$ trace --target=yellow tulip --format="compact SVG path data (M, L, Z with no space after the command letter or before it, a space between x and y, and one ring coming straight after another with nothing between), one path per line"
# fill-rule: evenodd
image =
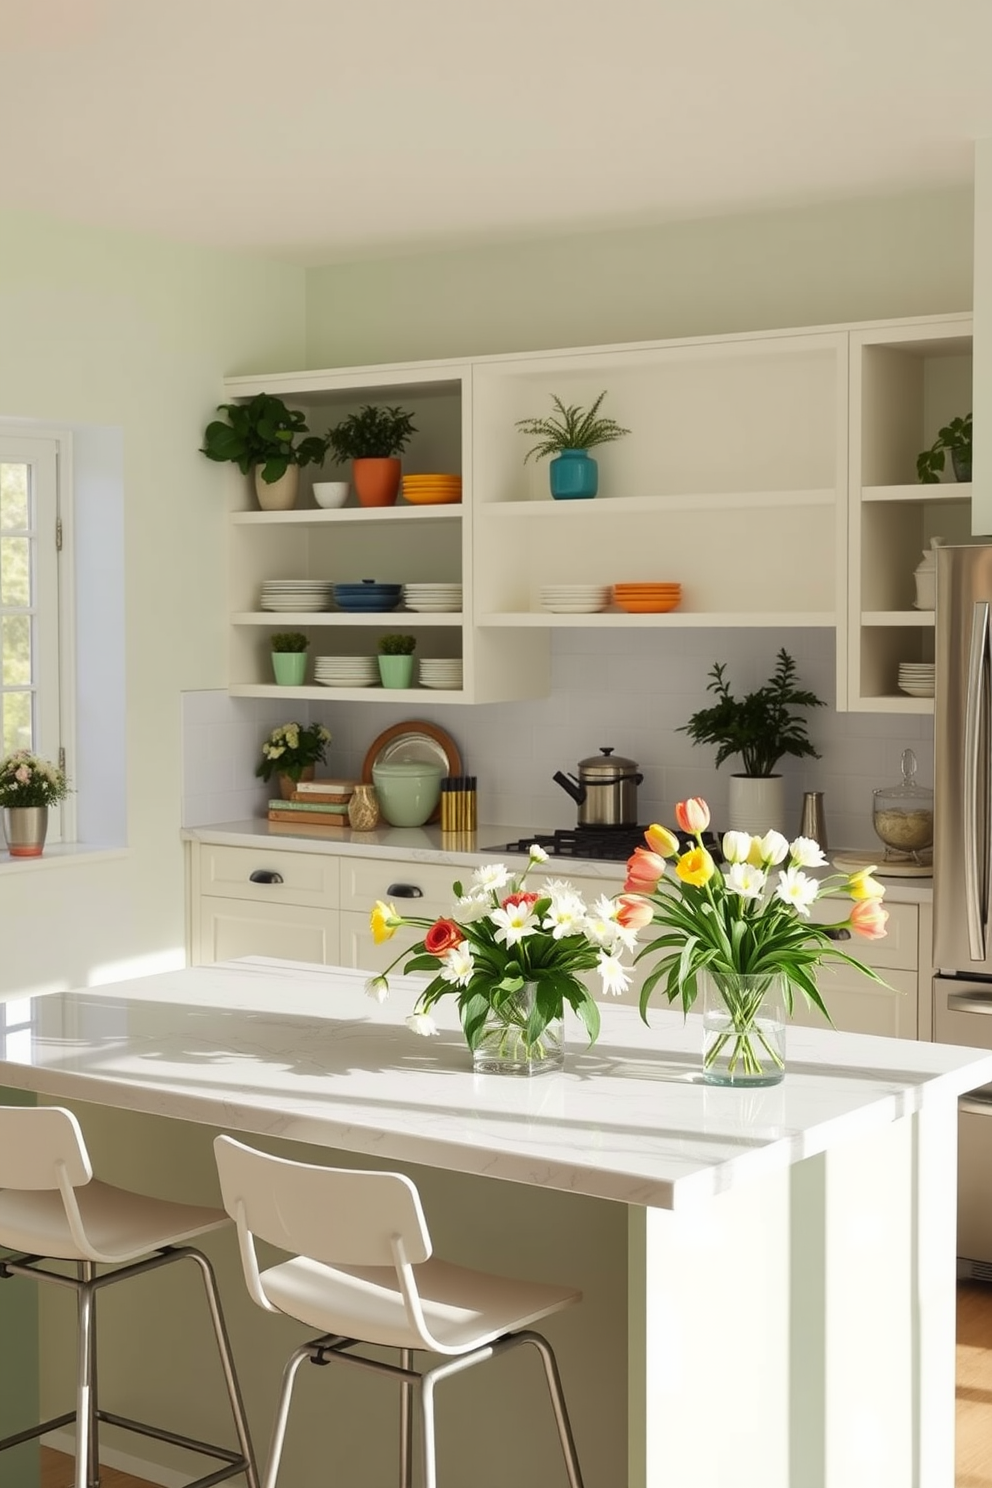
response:
M394 906L388 905L382 901L376 901L370 916L370 926L375 944L379 945L391 939L397 928L403 923Z
M852 899L858 900L881 899L885 894L885 888L872 877L874 867L868 867L851 875L848 882L847 891Z
M678 853L680 844L678 839L673 833L663 826L658 824L653 824L645 831L645 838L650 849L663 858L673 857Z
M701 887L708 883L716 870L714 860L704 848L696 847L683 854L678 860L675 866L676 873L680 880L693 886Z

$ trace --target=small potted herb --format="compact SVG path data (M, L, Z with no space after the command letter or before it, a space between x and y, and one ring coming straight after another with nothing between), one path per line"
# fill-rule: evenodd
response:
M299 686L305 682L307 655L309 643L307 636L299 631L287 633L274 633L271 638L271 647L272 663L276 681L278 685Z
M598 464L587 452L595 446L617 440L630 432L610 418L599 416L599 409L606 395L605 389L586 410L579 405L565 405L557 395L551 395L557 414L544 418L530 418L517 421L517 428L540 441L525 455L525 464L533 455L540 459L552 455L550 470L550 489L554 499L586 498L595 496L598 488Z
M382 686L392 688L406 688L412 686L413 668L413 654L416 644L416 637L406 634L385 634L378 640L378 664Z
M399 458L416 430L411 414L396 406L365 405L356 413L349 415L328 432L328 441L338 463L351 461L353 485L360 504L364 506L387 506L395 503L399 488L401 467Z
M686 732L694 742L717 746L716 767L735 754L740 756L744 772L731 776L729 828L760 834L771 828L784 831L783 781L774 768L783 756L819 758L819 753L807 737L807 723L797 710L824 706L823 700L797 684L795 660L782 647L772 677L762 687L738 700L731 694L722 662L714 665L706 688L718 698L713 706L696 712L678 731Z
M917 458L917 471L919 482L928 484L937 483L945 466L945 451L950 452L955 481L970 482L972 478L972 412L965 416L953 418L949 424L939 429L937 439L929 449L920 453Z
M262 509L280 510L293 508L297 496L299 468L311 463L321 464L327 455L328 436L310 435L303 411L289 409L281 398L260 392L245 402L220 405L217 411L227 415L227 421L215 420L207 425L201 452L213 461L235 463L244 474L254 471L256 495Z

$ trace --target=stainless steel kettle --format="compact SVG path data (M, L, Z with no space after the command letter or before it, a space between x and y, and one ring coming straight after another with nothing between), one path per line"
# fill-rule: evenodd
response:
M552 777L578 804L578 825L591 827L634 826L638 824L636 791L643 778L635 761L614 754L612 747L601 747L599 754L580 761L577 776L559 771Z

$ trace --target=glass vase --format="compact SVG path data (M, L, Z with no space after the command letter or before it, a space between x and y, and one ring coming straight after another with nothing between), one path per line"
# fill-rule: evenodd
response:
M473 1051L473 1067L476 1072L528 1076L560 1071L564 1065L564 1018L553 1019L532 1042L527 1036L527 1025L534 1006L536 986L529 982L518 992L504 999L498 1008L490 1008L479 1042Z
M707 971L699 975L699 991L703 1020L702 1071L705 1082L727 1086L764 1086L776 1084L784 1078L786 1038L786 977L780 973L742 974Z

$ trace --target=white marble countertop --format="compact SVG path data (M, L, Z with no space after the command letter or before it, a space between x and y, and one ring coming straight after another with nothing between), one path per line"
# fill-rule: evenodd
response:
M160 974L101 988L37 996L24 1023L0 1037L0 1085L215 1125L232 1131L267 1133L342 1150L587 1194L640 1206L681 1209L843 1142L853 1141L933 1102L945 1102L992 1080L992 1052L789 1026L786 1079L776 1087L742 1092L707 1086L699 1079L700 1020L671 1011L652 1011L650 1029L629 1006L604 1005L601 1039L589 1051L577 1021L569 1023L566 1071L529 1079L474 1074L451 998L436 1005L440 1036L424 1040L405 1028L417 983L396 977L390 999L381 1007L364 996L365 972L253 958Z
M438 825L399 829L384 823L372 832L354 832L347 828L324 831L313 827L296 830L290 825L271 823L262 818L183 829L182 839L218 845L341 855L376 856L459 866L478 866L483 848L486 861L524 862L501 850L500 844L526 839L536 829L514 825L480 825L474 833L442 834ZM623 877L625 864L616 860L550 858L548 867L575 876L615 881ZM894 902L929 904L932 900L932 879L889 877L880 874L888 898Z

